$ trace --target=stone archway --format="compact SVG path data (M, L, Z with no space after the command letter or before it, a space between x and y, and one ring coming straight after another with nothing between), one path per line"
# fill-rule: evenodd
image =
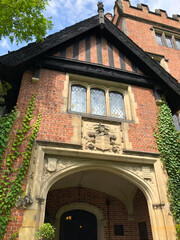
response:
M152 189L150 187L146 182L142 180L142 178L125 168L119 168L119 164L114 165L116 166L113 166L107 162L104 162L104 164L98 164L96 161L96 164L91 164L83 162L83 166L78 164L73 166L69 165L69 167L65 168L65 171L61 172L61 175L55 174L54 174L53 178L49 178L49 183L47 180L43 186L42 191L42 195L41 196L46 199L46 195L52 185L56 183L57 181L61 181L67 177L79 172L88 171L93 171L98 170L99 172L106 173L106 172L110 173L115 176L120 180L121 179L125 179L133 185L136 186L143 191L143 192L146 197L151 219L151 226L156 228L156 216L154 216L154 212L152 206L152 202L156 202L156 198L154 194ZM159 239L157 230L156 233L154 230L153 237L155 239ZM131 211L130 212L131 207L128 208L128 204L124 202L126 206L129 211L129 215L133 215ZM43 221L44 217L44 210L40 212L42 213L41 218ZM156 236L157 238L154 237Z
M163 229L165 224L162 211L153 208L153 204L156 204L160 202L156 182L156 177L153 171L149 171L148 182L144 176L143 169L142 167L147 164L153 169L154 159L150 157L145 159L138 156L137 157L127 156L120 156L116 157L109 155L107 156L103 154L84 154L83 152L70 150L61 149L48 147L36 147L36 151L32 157L30 173L33 172L33 179L29 178L26 192L30 192L33 199L33 205L27 208L24 215L23 225L20 231L19 240L25 240L23 239L31 240L37 227L41 226L44 221L46 197L51 186L58 181L60 181L66 177L78 172L87 171L92 171L97 170L103 172L107 172L112 174L120 179L124 179L138 188L142 191L146 198L149 212L153 236L153 240L168 239L165 230L158 231L157 229ZM53 159L54 165L53 169L48 166L48 163L52 157L45 156L45 151L54 156ZM36 164L34 164L34 158L36 158ZM31 236L31 238L29 239L25 236ZM143 164L145 160L146 164Z

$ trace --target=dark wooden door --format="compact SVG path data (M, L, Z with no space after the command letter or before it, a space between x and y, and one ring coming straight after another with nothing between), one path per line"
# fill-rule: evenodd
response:
M61 218L60 225L60 240L97 240L97 220L94 214L81 210L73 210L64 213Z

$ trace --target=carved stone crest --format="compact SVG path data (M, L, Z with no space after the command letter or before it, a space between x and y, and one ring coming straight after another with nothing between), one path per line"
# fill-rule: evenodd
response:
M86 125L85 123L84 134L84 141L85 149L94 150L99 150L104 152L106 151L115 153L119 153L119 152L121 149L120 133L121 134L120 128L106 125L101 123L93 124L95 123L87 123Z
M54 172L57 171L57 159L55 158L49 158L48 157L47 162L45 166L46 170L50 172Z

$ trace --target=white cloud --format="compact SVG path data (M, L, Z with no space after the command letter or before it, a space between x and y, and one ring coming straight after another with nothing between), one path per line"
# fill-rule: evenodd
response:
M1 39L0 46L5 49L10 50L10 46L7 39L3 39L2 41Z
M49 2L49 6L47 6L47 10L45 14L47 16L52 16L52 20L57 22L59 21L60 25L63 25L68 26L80 21L97 14L97 0L85 0L87 1L81 0L53 0ZM114 1L105 0L103 1L105 8L105 12L113 12Z
M61 7L60 2L61 1L55 0L51 0L46 8L46 14L53 16L58 16L58 12L60 9L60 5Z

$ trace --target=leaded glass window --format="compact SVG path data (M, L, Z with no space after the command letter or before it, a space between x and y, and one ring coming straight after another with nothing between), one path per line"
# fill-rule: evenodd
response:
M82 86L78 85L73 85L71 88L71 111L79 112L84 113L86 113L86 88Z
M106 111L105 96L105 92L103 90L92 88L91 91L91 114L106 116Z
M124 102L123 95L117 92L111 92L109 93L110 105L110 113L111 117L121 118L125 118Z
M163 39L162 38L162 34L156 33L156 39L158 43L158 44L163 45L164 45Z
M169 36L165 36L167 44L167 46L173 48L172 38Z

